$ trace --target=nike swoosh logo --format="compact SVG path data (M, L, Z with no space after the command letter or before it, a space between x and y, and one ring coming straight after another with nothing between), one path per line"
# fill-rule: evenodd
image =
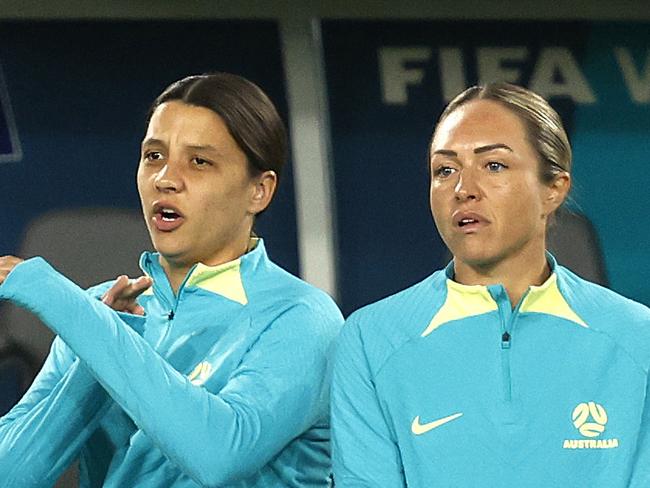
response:
M412 433L416 435L421 435L456 419L462 416L464 413L458 413L430 422L423 424L420 423L420 417L416 416L413 420L411 427Z

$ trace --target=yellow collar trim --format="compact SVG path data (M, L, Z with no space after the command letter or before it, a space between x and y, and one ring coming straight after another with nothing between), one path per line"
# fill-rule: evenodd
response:
M186 281L185 286L194 286L223 296L244 305L248 303L247 296L243 284L241 276L241 257L234 260L214 266L209 266L202 263L197 263ZM256 237L251 237L248 244L247 253L255 249L260 242L260 238ZM142 295L153 295L153 287L149 287Z
M208 266L198 262L187 281L185 286L194 286L223 296L244 305L248 302L246 293L242 283L240 267L240 258L217 266ZM142 292L142 296L153 295L153 286Z
M198 263L186 283L186 286L194 286L223 296L244 305L248 303L247 296L243 284L241 276L241 258L216 266L208 266L202 263Z
M479 285L466 285L460 284L447 278L447 296L443 305L435 315L420 337L425 337L444 323L487 313L498 310L498 305L490 294L487 286ZM557 276L554 272L541 286L530 286L528 291L519 308L519 313L542 313L566 319L588 329L588 326L573 310L562 295L557 284Z
M223 296L244 305L248 304L248 299L243 284L241 273L241 257L234 260L215 266L209 266L202 263L197 264L187 281L186 286L194 286ZM248 245L247 252L254 250L259 243L260 239L256 237L250 237Z
M520 313L543 313L552 315L569 320L583 327L588 328L588 326L573 310L562 295L557 284L557 276L554 272L546 282L539 286L531 286L520 307Z
M241 278L240 265L241 267L240 258L217 266L208 266L198 262L187 281L185 286L195 286L220 295L244 305L248 302L246 293ZM142 292L142 296L153 295L153 286Z
M442 324L452 321L482 314L497 310L498 306L486 287L481 285L463 285L449 279L446 280L447 289L447 296L444 304L432 319L428 326L420 336L425 337Z

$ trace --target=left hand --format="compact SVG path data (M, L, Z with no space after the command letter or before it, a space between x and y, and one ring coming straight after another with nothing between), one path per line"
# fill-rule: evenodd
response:
M125 275L120 275L110 289L106 291L101 298L102 302L117 311L143 316L145 315L145 310L136 300L139 295L152 286L153 282L151 278L147 276L142 276L136 279L130 279Z
M9 256L4 256L0 257L0 286L4 282L11 271L19 264L24 261L24 260L17 257L8 255Z

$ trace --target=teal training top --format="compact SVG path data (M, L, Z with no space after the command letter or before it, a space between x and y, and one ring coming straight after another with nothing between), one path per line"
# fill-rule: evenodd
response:
M138 299L146 311L146 318L114 312L97 299L111 283L84 292L38 257L17 265L0 288L0 296L36 313L58 336L41 372L24 398L0 421L0 486L13 488L50 486L78 454L83 487L301 487L327 486L330 471L328 351L344 320L334 302L325 294L281 269L268 259L261 240L255 249L237 260L214 267L198 264L192 269L175 296L155 254L144 253L140 267L154 279L154 286Z
M333 468L336 487L517 487L650 488L650 397L648 390L650 359L650 309L580 278L548 258L554 272L542 286L531 286L514 311L503 286L464 286L453 281L453 264L402 292L357 311L349 318L337 343L332 390Z

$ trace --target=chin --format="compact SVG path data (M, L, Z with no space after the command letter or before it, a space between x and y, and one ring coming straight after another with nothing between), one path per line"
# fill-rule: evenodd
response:
M161 256L167 260L175 261L185 254L184 250L176 243L166 243L159 240L154 240L153 243L154 248Z
M458 260L472 267L477 268L489 267L499 262L502 257L502 255L484 247L477 248L476 246L458 246L457 248L451 250L453 256L455 260Z

